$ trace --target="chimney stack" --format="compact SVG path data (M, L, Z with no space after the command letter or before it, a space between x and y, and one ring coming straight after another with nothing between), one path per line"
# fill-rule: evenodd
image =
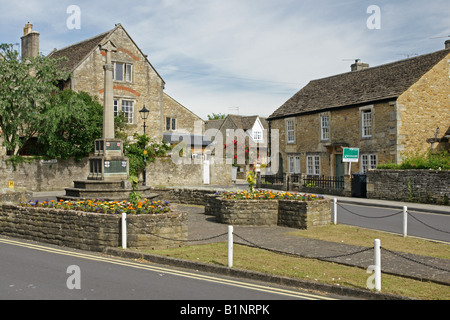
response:
M369 68L369 64L360 62L359 58L358 60L356 60L354 64L351 65L351 71L357 71Z
M450 40L446 40L445 43L445 49L449 49L450 47Z
M24 34L21 38L22 42L22 59L38 57L39 55L39 35L41 35L37 32L32 30L33 26L32 24L28 22L25 26L24 29Z

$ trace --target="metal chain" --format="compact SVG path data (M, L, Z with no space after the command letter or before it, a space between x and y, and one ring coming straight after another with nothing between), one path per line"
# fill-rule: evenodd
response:
M362 249L362 250L350 253L339 255L324 257L304 256L299 254L291 253L287 253L291 255L306 257L307 258L323 260L337 258L348 256L360 253L371 250L373 250L373 248L368 248L366 249ZM280 253L286 253L279 251L262 247L246 239L245 239L237 234L234 234L235 236L248 243L257 248L264 250Z
M347 211L353 214L361 217L377 219L378 218L385 218L397 215L403 213L403 211L398 212L391 214L383 216L379 216L375 217L365 216L354 212L344 207L338 203L338 206Z
M428 267L443 271L448 272L450 272L450 270L442 268L435 266L429 265L427 264L416 260L405 256L390 250L384 248L380 248L383 250L387 251L387 252L397 256L401 257L405 259L425 266Z
M197 239L190 240L174 239L163 237L159 235L151 233L149 233L150 235L163 239L172 241L185 242L196 242L210 240L224 236L228 234L229 233L225 233L214 236L209 237L205 238Z
M427 224L420 220L409 212L408 211L409 216L410 216L416 220L417 221L428 227L437 231L442 232L449 234L450 232L448 231L438 229Z

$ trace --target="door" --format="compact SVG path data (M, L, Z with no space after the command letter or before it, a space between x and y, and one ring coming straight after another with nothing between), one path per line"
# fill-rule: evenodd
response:
M345 170L343 160L343 155L341 154L336 154L335 157L335 176L338 177L343 177L344 175Z
M341 154L336 154L335 157L335 168L336 186L337 188L342 189L344 188L344 178L345 168L343 160L343 155Z

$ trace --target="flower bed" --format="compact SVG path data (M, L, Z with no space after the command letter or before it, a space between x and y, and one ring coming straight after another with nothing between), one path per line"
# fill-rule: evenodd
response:
M261 190L258 190L253 192L242 191L232 192L217 192L216 195L226 199L247 200L253 199L254 200L287 200L308 201L321 200L325 197L319 195L311 194L304 194L293 192L277 192Z
M57 201L53 200L49 201L32 201L25 203L21 203L21 206L26 207L47 208L51 208L65 210L72 210L86 212L108 214L120 214L124 213L131 214L159 214L171 212L170 202L164 201L151 201L146 199L135 204L125 201L106 201L96 200L75 201L62 201L64 200Z

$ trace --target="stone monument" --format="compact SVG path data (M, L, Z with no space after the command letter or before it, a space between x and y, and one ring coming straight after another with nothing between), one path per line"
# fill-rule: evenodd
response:
M114 128L113 91L113 66L111 60L111 53L117 51L115 46L111 41L107 41L106 43L100 46L100 50L106 52L106 63L104 66L104 97L103 120L103 138L95 141L95 156L90 158L90 173L88 179L93 180L113 181L128 180L128 160L123 153L123 145L121 139L115 139Z
M104 66L104 97L103 120L103 138L95 141L95 148L94 155L89 158L89 175L86 180L78 180L74 181L74 187L65 189L66 195L58 198L65 200L70 199L88 199L117 200L126 200L132 190L131 184L128 180L129 170L129 163L128 158L124 156L122 140L115 139L114 126L113 93L113 66L111 60L111 54L116 51L116 46L109 40L100 46L100 50L106 52L106 63ZM150 187L142 186L137 191L141 193L143 198L153 198L158 195L150 193Z

